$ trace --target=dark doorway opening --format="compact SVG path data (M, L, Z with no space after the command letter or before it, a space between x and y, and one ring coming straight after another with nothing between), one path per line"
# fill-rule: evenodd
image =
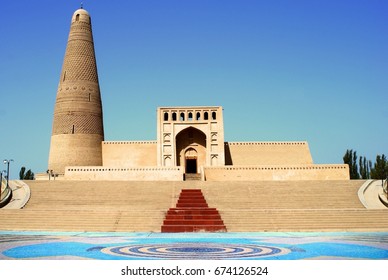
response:
M186 173L190 173L193 174L197 173L197 159L186 159Z

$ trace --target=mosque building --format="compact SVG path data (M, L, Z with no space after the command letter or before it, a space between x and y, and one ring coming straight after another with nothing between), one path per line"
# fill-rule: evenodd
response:
M74 12L71 21L70 31L56 98L48 165L49 174L55 174L55 179L74 180L134 180L171 181L194 180L220 181L277 180L349 180L348 164L314 164L310 152L308 143L304 141L288 142L229 142L224 140L223 108L219 106L157 107L157 139L153 141L104 141L103 113L93 40L91 18L88 12L81 8ZM42 174L36 179L46 179L50 177Z

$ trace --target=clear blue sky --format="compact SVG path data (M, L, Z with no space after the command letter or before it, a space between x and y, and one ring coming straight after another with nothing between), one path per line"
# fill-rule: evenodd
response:
M106 140L156 140L156 108L160 106L219 105L224 107L225 141L308 141L315 163L341 163L346 149L351 148L373 160L377 154L388 154L388 0L273 0L136 0L92 1L84 0L84 7L91 14L103 105ZM72 15L82 1L66 0L2 1L0 23L0 158L13 158L11 176L16 178L22 164L36 173L47 169L53 110Z

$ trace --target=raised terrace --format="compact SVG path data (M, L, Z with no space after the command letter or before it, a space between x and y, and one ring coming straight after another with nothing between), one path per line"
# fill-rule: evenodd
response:
M388 231L388 209L376 210L365 209L359 200L357 193L364 181L345 181L272 181L250 182L150 182L84 181L28 181L31 191L31 197L24 209L15 210L1 209L2 220L0 230L92 231L115 232L160 232L168 210L175 207L182 189L201 189L209 208L217 208L228 232L283 231Z

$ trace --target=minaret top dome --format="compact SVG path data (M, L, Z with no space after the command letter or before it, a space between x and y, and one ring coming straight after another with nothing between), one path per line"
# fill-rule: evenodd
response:
M72 23L76 21L80 21L90 23L90 16L88 12L84 9L82 8L77 10L76 10L73 15L72 19Z

